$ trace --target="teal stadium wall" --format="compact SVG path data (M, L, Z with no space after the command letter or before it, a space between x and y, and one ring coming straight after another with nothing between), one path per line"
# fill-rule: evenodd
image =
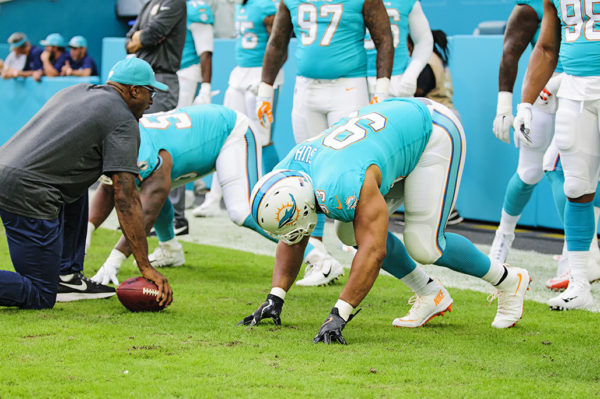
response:
M486 36L456 35L449 39L452 55L450 67L455 89L454 100L465 127L467 139L467 155L457 208L464 217L476 220L498 222L505 187L517 164L518 152L513 146L502 143L494 137L491 128L495 112L498 83L498 67L502 49L502 36ZM95 27L96 37L71 27L67 32L80 33L88 36L88 40L99 40L98 65L101 71L100 81L104 82L111 66L125 54L123 37L125 30L114 17L114 1L102 1L103 7L89 0L74 1L64 0L47 1L19 0L0 5L0 36L7 37L13 30L23 30L33 38L36 31L25 27L37 27L40 39L53 30L37 26L35 20L22 19L20 28L3 26L8 13L14 19L18 14L10 6L32 6L49 16L57 12L57 6L85 10L87 24ZM9 139L56 91L80 81L76 78L44 78L42 83L21 79L10 81L0 81L0 113L3 122L0 128L0 144ZM510 12L512 1L449 1L423 0L422 3L433 27L442 27L449 32L470 33L481 19L505 19ZM279 97L274 134L275 146L281 156L294 146L290 119L295 71L293 52L296 43L292 40L289 57L284 67L286 78ZM560 222L553 204L550 188L545 178L535 191L521 218L521 224L540 227L560 228ZM213 89L221 92L213 99L213 103L222 103L230 71L234 66L234 40L216 39L213 59ZM515 85L515 107L520 95L520 88L530 50L521 59L519 76ZM483 9L481 3L498 13L492 18L477 18L474 9ZM70 18L63 19L74 23L74 13L69 11ZM95 22L92 17L100 7L102 12L97 12ZM111 31L121 32L111 37ZM103 23L113 19L111 24ZM83 81L97 81L92 78ZM61 13L68 14L64 8Z

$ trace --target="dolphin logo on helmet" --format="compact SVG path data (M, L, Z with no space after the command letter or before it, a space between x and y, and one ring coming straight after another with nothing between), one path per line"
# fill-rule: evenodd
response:
M315 195L310 177L304 172L293 170L275 170L262 177L255 185L251 195L251 212L252 216L259 226L272 236L288 244L294 244L311 234L316 225L317 218L315 200Z
M289 223L293 223L297 218L297 209L296 202L292 194L289 194L290 197L292 202L291 207L287 207L285 208L285 212L282 218L280 219L279 224L279 228L283 227L284 226Z

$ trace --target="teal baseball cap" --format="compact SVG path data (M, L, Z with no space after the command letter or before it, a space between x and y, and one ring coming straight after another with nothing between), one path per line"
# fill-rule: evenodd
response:
M58 33L52 33L47 36L46 39L41 41L40 44L43 46L48 46L65 47L67 46L66 42L62 35Z
M69 47L74 48L79 48L86 47L87 49L87 42L86 38L80 35L77 35L70 39L69 44L68 42Z
M145 61L132 55L131 55L117 62L112 68L108 75L107 81L111 81L119 83L137 86L150 86L159 90L164 91L168 91L168 86L160 82L156 81L154 72L149 64Z

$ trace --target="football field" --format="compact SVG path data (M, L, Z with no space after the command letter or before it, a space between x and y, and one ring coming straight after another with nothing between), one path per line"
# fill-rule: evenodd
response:
M129 313L115 297L105 300L92 300L57 304L53 310L34 311L0 308L0 398L55 398L106 397L264 398L275 397L319 398L478 397L565 397L586 398L600 395L599 314L584 311L550 312L543 301L553 295L542 288L544 280L552 275L555 265L551 256L521 251L511 251L510 262L529 269L534 280L526 300L524 317L514 329L494 330L490 325L496 311L496 302L488 305L486 298L491 289L476 280L432 266L426 269L444 282L454 299L453 311L418 329L396 329L390 322L408 311L407 299L412 295L404 285L389 276L381 276L361 306L362 312L345 327L344 335L349 345L313 345L312 340L336 300L346 277L327 287L294 287L287 295L280 328L269 321L252 328L235 326L243 317L253 312L264 300L270 288L274 246L255 233L234 226L224 214L212 219L191 219L191 233L184 244L186 266L161 270L169 279L176 297L171 307L160 313ZM120 234L108 228L95 232L86 263L85 275L92 276L104 261ZM352 256L337 246L328 224L325 237L332 252L348 266ZM0 230L0 268L12 270L4 233ZM139 273L128 260L119 274L120 281ZM149 239L151 251L157 244L156 239ZM115 227L114 218L104 227ZM595 298L600 298L597 286L594 290Z

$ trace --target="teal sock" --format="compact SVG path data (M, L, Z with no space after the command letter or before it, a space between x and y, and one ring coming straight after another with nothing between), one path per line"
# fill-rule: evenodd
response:
M587 251L589 250L594 233L595 226L593 206L593 202L583 203L578 203L567 201L565 208L565 236L568 251Z
M317 223L311 235L313 237L322 238L324 233L324 229L325 223L326 218L324 214L318 212L317 217Z
M554 200L555 206L557 210L562 225L564 226L564 214L566 202L566 197L564 193L564 175L562 170L555 170L553 171L547 171L545 174L550 184Z
M173 222L174 214L174 210L171 202L168 198L161 210L154 223L154 227L158 238L160 242L165 242L170 240L175 237Z
M445 233L446 246L442 256L433 264L447 267L453 270L466 274L478 277L482 277L490 270L490 259L475 247L471 241L460 235L452 233Z
M531 196L536 185L525 184L520 178L517 173L514 173L509 182L505 194L503 208L509 215L514 216L521 215Z
M387 254L383 262L382 268L396 278L401 279L411 272L416 268L416 264L412 258L409 255L402 241L389 231L387 235L386 246Z

